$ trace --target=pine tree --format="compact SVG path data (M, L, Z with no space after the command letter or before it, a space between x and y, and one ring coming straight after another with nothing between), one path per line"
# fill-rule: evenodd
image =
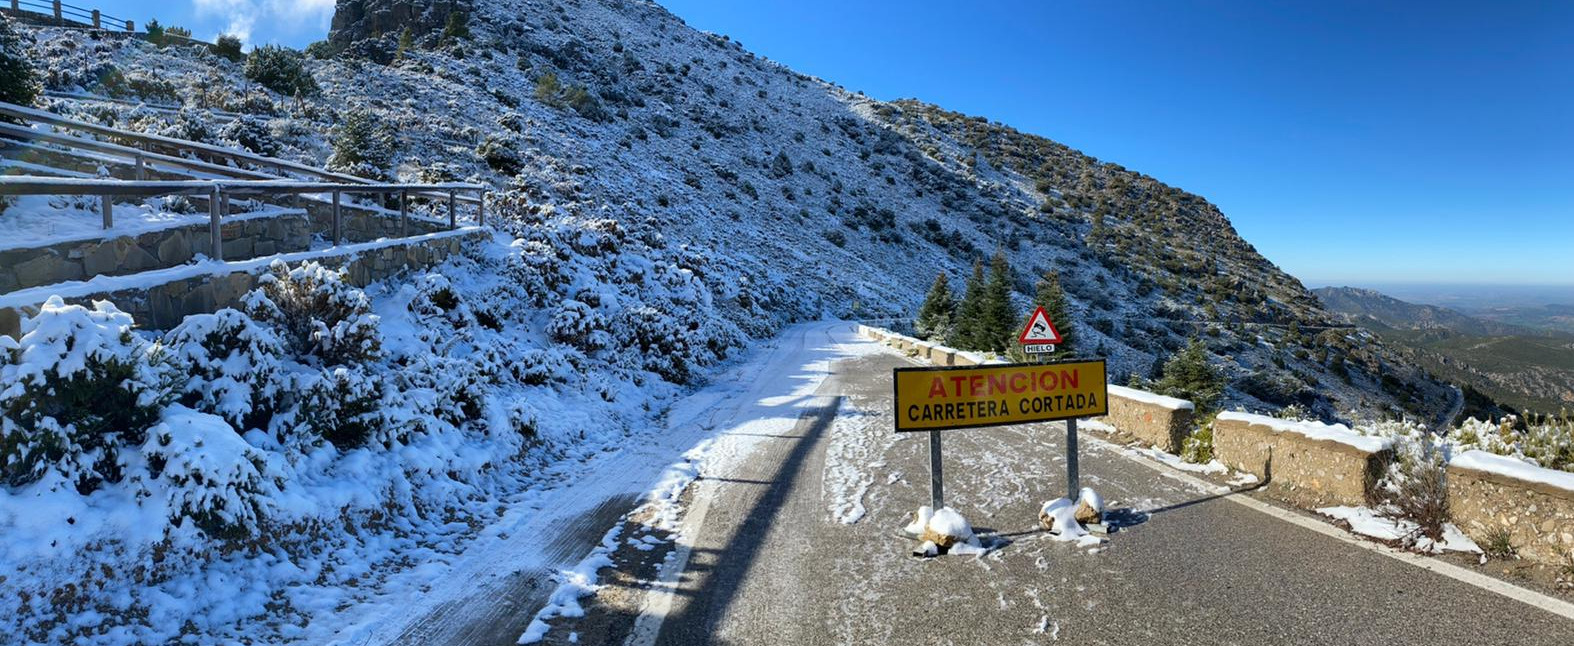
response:
M1057 348L1063 356L1069 356L1074 350L1074 327L1070 317L1069 307L1057 271L1049 270L1035 285L1035 306L1043 307L1062 339ZM1023 319L1022 327L1026 327L1029 321Z
M928 293L915 321L915 331L920 338L929 339L946 339L953 325L956 309L955 299L949 288L946 273L940 272Z
M982 313L984 285L983 265L981 260L976 260L965 290L963 299L958 307L954 323L946 342L950 346L960 349L972 350L979 348L974 344Z
M1224 376L1209 363L1207 349L1201 340L1193 339L1187 346L1165 363L1162 376L1155 385L1157 393L1192 401L1200 413L1214 410L1223 394L1226 385Z
M1003 249L992 258L989 278L984 290L979 325L975 330L975 345L979 350L1003 352L1012 345L1012 338L1017 316L1011 301L1012 285L1011 272Z
M1289 325L1284 338L1285 345L1290 346L1301 346L1305 341L1297 320L1292 319Z
M32 104L40 90L38 75L33 68L19 36L14 30L9 18L0 17L0 100L11 103L27 106Z
M401 60L414 48L413 33L410 27L406 26L402 31L399 38L395 60Z

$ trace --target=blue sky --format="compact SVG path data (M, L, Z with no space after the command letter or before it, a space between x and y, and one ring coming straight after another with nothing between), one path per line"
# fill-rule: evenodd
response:
M984 3L792 0L669 0L663 4L697 28L730 35L756 53L881 99L914 97L1043 135L1206 197L1221 207L1245 237L1270 259L1310 284L1405 283L1574 284L1574 11L1574 3L1386 3L1333 1L1143 2L996 1ZM249 22L250 40L301 46L324 35L332 0L172 0L160 10L201 35ZM103 0L100 6L122 5L133 19L146 20L148 2Z

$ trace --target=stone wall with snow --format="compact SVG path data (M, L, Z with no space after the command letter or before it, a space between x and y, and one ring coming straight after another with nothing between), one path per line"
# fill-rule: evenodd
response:
M76 292L52 287L49 293L38 292L37 302L27 302L28 291L0 297L0 336L19 337L21 317L37 313L39 304L50 295L61 293L68 302L83 304L96 300L108 300L132 316L138 325L154 329L169 329L179 324L186 316L236 306L242 296L256 286L257 276L268 267L267 257L249 262L212 265L190 265L164 276L155 276L156 282L136 284L142 277L125 277L127 281L100 281L101 288L94 289L95 283L79 283ZM491 234L483 230L461 230L452 235L434 234L422 238L404 239L352 247L327 253L286 254L280 258L293 263L305 255L325 266L345 266L349 283L361 287L411 269L431 267L460 252L464 240Z
M1183 442L1192 430L1195 411L1195 405L1189 401L1125 387L1109 385L1109 415L1094 420L1113 427L1120 432L1134 436L1141 441L1169 453L1179 453Z
M1526 559L1557 565L1563 564L1574 558L1574 474L1535 466L1514 458L1496 455L1482 451L1467 451L1454 457L1447 468L1448 498L1455 523L1471 538L1481 544L1490 543L1495 535L1506 534L1517 554Z
M1230 468L1256 475L1277 493L1298 506L1314 508L1338 505L1365 506L1393 456L1392 440L1361 435L1343 425L1328 425L1317 422L1291 421L1255 414L1227 412L1219 415L1213 425L1213 448L1215 457Z

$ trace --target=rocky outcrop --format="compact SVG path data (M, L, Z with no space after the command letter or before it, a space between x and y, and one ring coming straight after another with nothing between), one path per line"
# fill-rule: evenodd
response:
M425 45L435 41L443 31L452 13L459 12L467 16L472 8L471 0L338 0L327 40L334 50L355 53L392 55L400 34L408 27L415 42Z

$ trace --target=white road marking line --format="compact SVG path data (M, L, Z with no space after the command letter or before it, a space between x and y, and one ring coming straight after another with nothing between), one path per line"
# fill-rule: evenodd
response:
M674 601L681 586L680 579L686 568L695 542L700 536L711 502L715 498L712 481L702 479L694 482L695 489L691 507L681 522L676 547L659 571L657 579L641 601L639 612L629 636L624 642L625 646L652 646L656 641L665 618L671 613Z
M1574 621L1574 604L1497 579L1448 562L1359 538L1333 525L1261 501L1243 493L1223 496L1224 498L1259 512L1333 538L1389 557L1411 565L1535 607ZM1160 473L1184 480L1189 480L1200 486L1209 487L1217 486L1153 460L1135 455L1125 455L1133 461ZM1090 438L1097 442L1104 442L1096 438Z

